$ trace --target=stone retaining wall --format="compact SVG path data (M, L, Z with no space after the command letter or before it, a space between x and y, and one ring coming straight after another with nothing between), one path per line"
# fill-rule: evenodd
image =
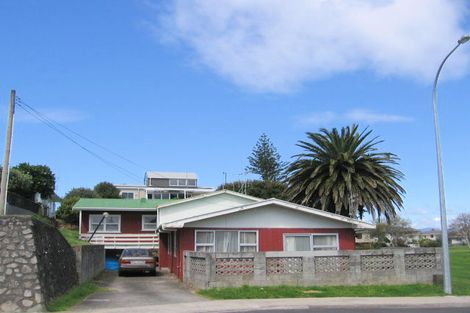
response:
M441 250L437 248L406 248L399 249L299 252L270 252L248 253L219 253L185 252L184 275L183 279L186 284L196 288L229 287L247 285L265 286L274 285L345 285L368 284L396 284L433 283L435 276L442 274L441 261Z
M74 251L59 232L53 227L38 221L29 216L0 216L0 312L40 312L45 311L45 307L48 301L55 297L60 296L78 283Z

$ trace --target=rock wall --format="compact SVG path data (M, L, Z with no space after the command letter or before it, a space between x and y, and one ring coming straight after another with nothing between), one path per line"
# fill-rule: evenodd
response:
M39 279L45 301L47 304L50 300L63 294L78 284L78 276L75 262L76 262L74 250L68 243L64 237L53 227L33 219L33 232L36 250L37 263Z
M0 312L40 312L45 311L45 306L49 300L64 293L78 283L78 276L76 271L74 251L57 230L53 227L42 223L29 216L0 216Z

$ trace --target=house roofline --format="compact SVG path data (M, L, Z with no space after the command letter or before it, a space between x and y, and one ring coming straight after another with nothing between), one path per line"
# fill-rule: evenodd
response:
M158 208L164 208L172 206L178 204L180 204L203 199L208 198L222 194L227 194L241 197L242 198L249 199L257 202L266 201L263 199L247 195L224 189L224 190L217 191L210 193L205 194L196 196L178 201L178 202L159 205Z
M79 208L74 207L73 206L72 211L119 211L124 212L128 211L132 212L134 211L147 212L156 212L156 207L154 208L125 208L105 207L77 207Z
M256 202L251 204L234 207L214 212L207 213L187 218L176 220L159 225L159 228L164 229L182 228L185 224L202 220L216 217L252 209L268 205L273 204L303 212L309 214L320 216L357 226L353 228L364 229L374 229L377 227L373 224L332 213L323 211L277 199L272 198L270 199Z

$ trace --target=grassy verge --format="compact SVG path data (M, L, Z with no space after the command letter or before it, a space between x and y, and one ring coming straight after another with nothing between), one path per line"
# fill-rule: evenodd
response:
M379 297L418 296L439 296L443 295L442 286L437 286L422 284L415 284L413 285L398 285L394 286L378 285L342 286L314 286L310 287L288 286L256 287L245 286L238 288L217 288L197 291L201 295L213 299L253 299L286 298L313 297ZM451 259L453 290L453 295L470 295L470 272L467 265L470 264L470 249L463 247L452 247L450 251Z
M378 297L421 296L438 296L443 295L442 288L436 286L420 284L402 285L397 286L379 285L345 286L314 286L310 287L290 286L255 287L249 286L245 286L238 288L217 288L197 291L201 295L213 299L259 299L282 298L296 298L319 297Z
M470 272L469 268L470 260L470 249L465 246L460 246L458 247L453 247L450 249L451 265L452 276L453 294L458 295L470 295Z
M88 245L88 242L83 240L80 240L79 237L78 230L76 230L65 228L58 229L64 237L71 246L86 245Z
M32 218L37 220L43 223L48 225L53 226L53 225L52 221L48 218L40 215L39 214L36 214L32 215Z
M89 282L81 285L71 290L65 294L55 299L49 303L47 307L48 311L53 312L63 311L79 303L86 297L104 288L98 287L95 283Z

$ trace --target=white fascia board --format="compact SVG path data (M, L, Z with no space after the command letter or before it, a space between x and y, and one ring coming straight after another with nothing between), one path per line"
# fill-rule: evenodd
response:
M167 223L163 224L161 228L164 230L177 229L183 228L185 224L184 222L170 222L172 223Z
M249 199L254 201L261 202L265 201L266 200L262 199L235 192L227 190L219 190L221 191L216 191L212 193L205 194L193 197L178 201L174 203L171 203L158 206L160 208L164 208L182 204L183 203L185 203L198 200L215 196L222 194L228 194L236 196L243 198Z
M266 201L272 201L271 205L272 204L276 204L294 209L308 213L317 215L325 217L352 224L357 226L357 228L374 229L376 228L376 225L340 215L334 213L328 212L313 208L295 204L287 201L271 198Z
M294 204L289 202L272 198L264 201L260 201L255 203L222 210L201 215L165 223L164 225L171 225L177 228L183 228L184 224L220 216L243 211L272 204L273 204L303 212L308 214L320 216L327 218L336 220L353 225L353 228L366 229L376 229L375 225L339 215L314 209L307 207Z

